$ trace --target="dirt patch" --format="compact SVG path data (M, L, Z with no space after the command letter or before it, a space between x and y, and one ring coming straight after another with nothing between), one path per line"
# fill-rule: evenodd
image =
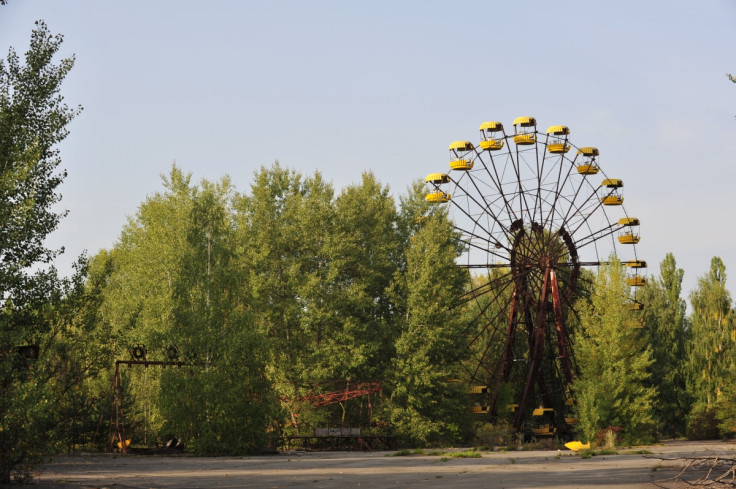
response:
M470 488L482 487L563 489L597 487L638 489L660 487L674 488L680 486L671 480L683 467L681 457L736 457L736 444L720 442L669 442L653 446L619 450L617 455L600 455L585 459L569 451L529 451L483 452L480 458L454 458L448 455L392 456L393 452L286 452L276 455L245 457L219 457L115 455L87 455L61 456L44 466L39 476L30 486L38 489L57 488L139 489L148 488L308 488L342 489L346 487L379 488L413 487L425 489Z

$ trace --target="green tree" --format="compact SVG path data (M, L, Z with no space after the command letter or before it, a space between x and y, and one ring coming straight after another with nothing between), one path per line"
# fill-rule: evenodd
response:
M375 380L383 378L393 356L393 345L397 335L395 323L395 308L391 294L393 277L398 267L401 243L397 229L397 213L395 203L387 187L379 183L373 174L364 173L360 184L346 187L335 200L335 225L324 246L329 260L327 280L334 320L321 348L326 358L330 358L330 375L334 378L353 380Z
M593 291L588 301L581 306L581 320L582 330L576 334L576 356L581 375L574 385L579 422L578 431L585 440L593 440L598 431L609 426L618 426L624 428L627 440L632 442L645 441L651 438L655 422L653 406L658 391L650 385L650 368L653 362L652 353L639 329L641 324L637 312L626 309L624 303L629 294L629 288L625 281L624 266L613 256L609 264L601 266L593 284Z
M195 193L186 231L187 244L174 287L174 323L170 336L177 346L196 353L198 366L192 366L188 376L175 369L164 370L159 407L164 422L163 431L177 434L192 442L197 453L251 453L263 448L272 402L261 374L265 364L264 342L253 327L249 312L250 298L242 284L242 275L233 262L235 251L234 214L229 206L233 193L228 180L224 179L217 186L204 181Z
M58 423L53 407L64 392L56 389L53 373L57 367L52 354L55 348L54 321L48 307L70 288L58 279L53 268L44 270L44 265L51 263L59 251L46 248L43 241L54 230L65 213L53 210L61 198L56 190L65 177L65 171L56 171L61 162L57 144L67 136L69 124L82 108L71 109L63 101L60 91L61 84L74 64L74 57L62 59L57 66L52 62L62 43L62 35L52 35L44 23L40 20L31 34L30 48L25 54L25 64L11 47L6 61L0 61L0 392L0 483L8 482L13 468L21 468L20 475L28 474L22 468L31 464L50 446L41 434ZM25 367L27 360L18 355L18 346L37 345L26 351L39 352L32 369Z
M690 333L686 315L686 304L681 295L681 288L684 271L677 266L673 255L669 252L660 265L660 277L653 277L648 284L638 293L638 298L645 306L642 313L649 345L651 346L654 361L651 367L651 380L659 394L657 399L656 410L660 433L671 437L686 434L686 421L690 408L691 401L686 388L686 369L683 360L687 356L686 347Z
M177 359L188 364L186 368L148 369L127 368L123 373L127 431L135 442L150 442L174 433L198 453L226 452L235 453L251 452L263 446L272 403L262 377L267 349L252 320L252 296L243 269L237 266L235 258L241 248L236 240L235 211L231 205L236 195L227 177L216 183L205 181L193 186L190 177L174 166L164 181L164 190L149 197L125 226L119 241L108 254L112 269L104 293L101 316L120 340L115 351L122 356L134 345L146 345L149 360Z
M249 194L237 198L237 219L238 267L242 270L252 298L252 316L255 327L268 340L266 374L287 410L288 423L299 430L301 404L297 400L314 389L308 382L322 379L323 361L315 357L315 348L324 338L326 325L331 319L322 306L329 292L324 284L328 261L321 250L332 229L332 188L318 174L306 180L297 172L282 168L277 162L270 168L262 167L255 175Z
M698 279L696 288L690 295L692 310L690 317L691 333L687 347L688 375L689 391L693 399L693 405L690 423L696 426L700 424L698 418L711 419L720 396L725 387L732 382L729 371L733 362L731 353L736 339L736 330L733 319L731 294L726 287L726 274L724 262L718 257L712 257L709 273ZM702 436L694 432L692 436Z
M390 373L392 381L391 404L391 420L395 431L405 444L423 444L452 443L458 441L463 433L467 402L464 383L449 381L460 377L461 363L467 356L466 325L458 311L451 309L452 302L461 295L469 279L467 271L456 266L455 261L461 250L456 234L444 211L438 210L425 218L416 233L412 235L406 254L407 269L404 275L407 294L406 317L402 324L401 334L396 341L396 353Z

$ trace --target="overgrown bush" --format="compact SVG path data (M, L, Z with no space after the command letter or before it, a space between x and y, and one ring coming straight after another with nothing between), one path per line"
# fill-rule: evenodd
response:
M711 407L691 413L688 424L687 437L690 440L698 440L717 439L720 435L716 409Z
M490 450L500 447L506 447L511 445L513 438L513 433L508 422L504 420L500 420L495 425L491 423L486 423L476 428L475 432L476 444L480 446L486 447Z
M617 426L608 426L607 428L599 430L595 438L595 442L598 447L607 449L611 449L620 444L624 441L624 428Z

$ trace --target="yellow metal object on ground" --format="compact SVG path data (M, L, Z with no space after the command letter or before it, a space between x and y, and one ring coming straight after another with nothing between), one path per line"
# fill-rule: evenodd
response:
M130 446L131 442L131 440L130 439L126 439L125 442L125 447L127 448ZM123 445L122 441L117 443L118 448L122 450L123 449Z
M584 444L580 441L572 441L565 444L565 447L573 451L577 452L581 450L586 450L591 448L589 442L585 444Z

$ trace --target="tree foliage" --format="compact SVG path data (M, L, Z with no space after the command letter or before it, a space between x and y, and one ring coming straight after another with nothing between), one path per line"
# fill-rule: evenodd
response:
M648 285L639 292L637 299L646 305L642 313L647 337L647 343L651 346L654 360L651 367L651 381L659 393L655 409L659 424L659 432L667 436L685 435L686 423L691 401L687 393L686 384L687 369L683 361L687 354L686 350L690 332L686 315L686 302L681 296L681 288L684 271L677 267L674 256L669 252L660 265L660 274L649 281Z
M692 310L690 318L691 340L688 345L689 379L690 391L694 399L694 408L697 410L710 408L715 404L724 386L728 381L728 371L731 361L731 355L736 337L731 307L732 301L730 293L726 287L726 274L724 262L718 257L714 257L711 261L709 272L698 279L697 287L690 295Z
M574 385L576 395L580 434L587 440L593 440L598 431L609 426L622 427L629 441L644 441L650 439L655 420L652 406L657 394L656 388L649 385L652 352L641 332L641 323L635 312L622 307L629 292L625 279L624 266L613 256L608 264L602 265L595 279L593 290L588 302L581 307L581 322L583 329L576 337L576 356L580 370L580 377Z
M456 442L462 438L464 414L468 409L465 384L459 383L461 363L467 356L465 332L468 327L451 307L453 302L463 291L468 279L467 272L454 264L461 251L452 226L444 212L435 212L424 218L420 229L412 236L406 253L407 269L404 276L406 291L406 319L396 343L396 354L390 374L393 378L391 419L396 433L405 443L421 445ZM416 192L417 199L424 197Z
M45 267L59 253L44 246L44 240L57 226L64 213L53 209L60 199L57 189L66 173L58 170L60 158L57 146L68 134L67 126L81 109L69 109L60 93L61 84L75 62L73 57L52 63L63 41L62 35L52 35L44 22L38 21L31 35L30 47L22 60L11 47L6 60L0 62L0 393L0 484L8 481L14 468L21 478L51 444L43 435L57 428L61 419L58 407L79 378L76 374L84 367L83 358L71 366L69 343L62 340L75 337L68 310L75 304L73 299L65 300L64 296L78 294L80 274L70 280L60 280L54 269Z
M718 417L725 423L731 417L733 393L732 387L735 370L732 353L736 342L736 327L732 307L732 298L726 286L726 272L724 262L718 257L712 257L709 272L698 279L696 289L689 294L692 311L690 317L691 334L687 349L688 390L693 400L692 410L689 421L691 428L689 435L694 438L709 437L718 432L717 421Z

